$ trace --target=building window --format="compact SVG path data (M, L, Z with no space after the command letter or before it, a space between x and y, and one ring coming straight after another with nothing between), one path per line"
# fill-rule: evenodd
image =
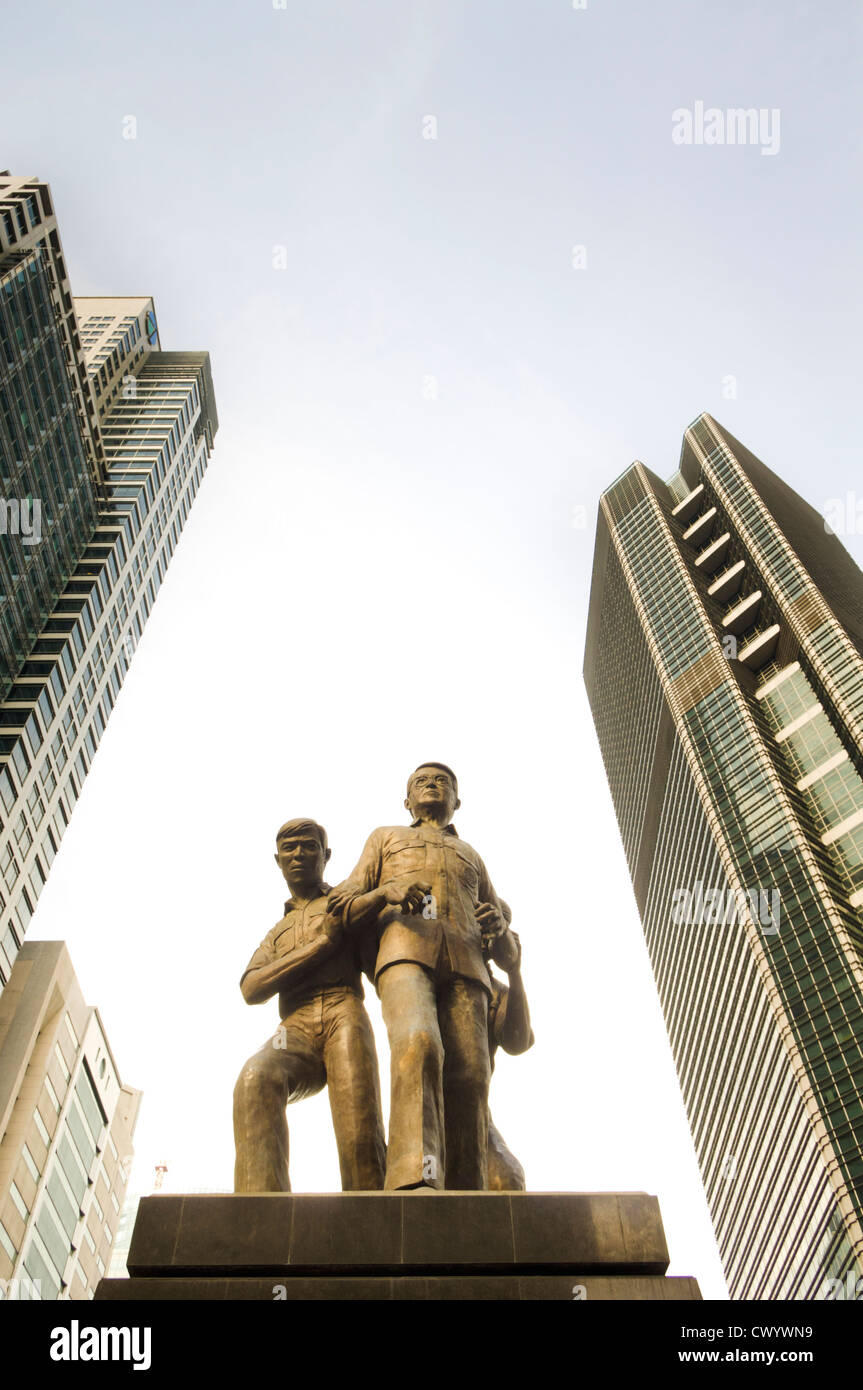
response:
M17 864L11 850L6 844L0 852L0 868L8 888L12 889L19 876L19 872Z
M64 1079L68 1082L71 1076L71 1073L59 1043L57 1043L54 1048L55 1056L61 1069Z
M14 834L22 856L26 856L32 843L32 836L26 824L23 813L16 820L14 828Z
M38 858L36 858L29 880L34 894L34 900L37 900L40 895L45 882L45 877Z
M27 807L32 817L34 825L38 827L44 815L44 804L39 794L38 789L34 784L26 800Z
M10 926L3 935L2 946L10 962L14 961L17 955L19 949L19 945L16 939L13 931Z
M29 1172L34 1181L38 1182L40 1177L40 1171L26 1143L22 1150L22 1156Z
M14 1181L10 1185L10 1196L19 1214L25 1222L29 1219L29 1209L23 1199Z
M17 1256L17 1250L8 1233L0 1221L0 1244L10 1260L14 1263Z
M17 741L12 752L12 760L21 783L25 781L29 771L29 765L25 754L21 746L20 741Z
M32 714L25 725L25 733L32 753L35 755L41 746L43 739L35 718Z
M42 716L46 728L48 728L53 719L53 713L47 689L43 689L38 701L38 707Z
M28 898L26 892L22 889L19 901L15 911L15 917L20 929L21 940L26 932L27 927L32 917L32 909Z

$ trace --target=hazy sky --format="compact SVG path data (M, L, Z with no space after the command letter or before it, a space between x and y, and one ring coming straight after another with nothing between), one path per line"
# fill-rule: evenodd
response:
M455 825L481 853L521 935L537 1045L524 1057L499 1059L491 1109L535 1190L647 1190L660 1196L674 1272L697 1275L705 1296L724 1297L722 1274L580 673L598 495L636 456L665 478L676 469L683 428L707 409L816 506L863 485L854 403L860 383L860 6L853 3L587 1L338 4L323 0L79 4L5 13L0 165L50 181L74 294L153 294L165 349L209 349L221 426L207 475L30 929L32 938L66 938L87 1000L99 1005L124 1080L144 1090L132 1187L149 1191L156 1161L168 1160L167 1190L232 1187L231 1089L240 1066L277 1025L276 1003L247 1008L236 984L255 945L281 914L284 889L272 856L274 831L285 818L311 814L330 830L333 883L348 873L373 827L402 820L405 776L426 757L455 767L463 803ZM334 1190L339 1178L325 1095L290 1110L294 1189ZM674 111L763 109L773 144L675 144ZM386 1092L386 1043L371 995ZM860 563L863 538L842 537Z

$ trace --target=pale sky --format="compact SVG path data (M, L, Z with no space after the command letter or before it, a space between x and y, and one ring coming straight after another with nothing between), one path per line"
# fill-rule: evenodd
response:
M581 675L597 496L637 456L664 478L675 471L684 427L707 409L818 508L862 485L854 404L860 382L860 6L847 2L635 0L439 3L242 0L129 6L81 1L70 7L16 8L5 14L0 166L50 182L75 295L153 294L165 349L209 349L220 421L214 456L30 929L30 938L65 938L87 1001L99 1006L124 1081L144 1089L132 1188L150 1191L156 1161L168 1161L167 1191L232 1188L231 1088L242 1063L277 1026L276 1002L249 1009L236 986L252 950L281 914L284 889L272 856L274 831L288 816L313 815L330 831L332 883L348 873L375 825L402 822L405 776L426 757L454 766L463 803L455 825L480 852L520 934L537 1044L526 1056L498 1060L491 1111L535 1190L645 1190L659 1195L674 1273L696 1275L707 1298L726 1292ZM674 143L673 113L696 106L779 111L779 146ZM325 1094L289 1110L294 1190L335 1190L340 1183ZM377 1000L367 988L385 1087L386 1047ZM860 564L860 531L841 537Z

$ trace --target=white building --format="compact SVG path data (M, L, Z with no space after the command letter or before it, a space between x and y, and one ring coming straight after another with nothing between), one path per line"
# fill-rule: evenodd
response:
M20 950L8 984L0 996L0 1296L14 1298L89 1299L108 1266L119 1225L133 1153L132 1143L142 1092L123 1085L96 1009L86 1005L63 942L27 942Z

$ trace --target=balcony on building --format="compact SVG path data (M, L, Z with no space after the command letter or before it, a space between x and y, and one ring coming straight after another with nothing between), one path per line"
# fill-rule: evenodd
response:
M699 484L674 507L671 516L682 525L686 525L696 514L705 499L704 484Z
M863 809L858 809L840 823L824 833L821 837L822 843L826 846L834 843L863 824Z
M711 507L689 526L682 538L694 547L702 546L711 536L717 516L717 511L716 507Z
M738 660L752 670L759 670L771 660L775 653L780 633L780 628L778 624L773 624L757 635L738 651Z
M745 572L745 561L738 560L718 576L708 588L708 595L720 603L726 603L740 591Z
M696 568L702 573L711 574L721 567L727 557L730 544L730 534L726 532L708 545L698 556L695 561Z
M723 630L728 633L739 635L751 627L756 622L763 595L761 590L756 590L736 604L725 616L722 621Z

